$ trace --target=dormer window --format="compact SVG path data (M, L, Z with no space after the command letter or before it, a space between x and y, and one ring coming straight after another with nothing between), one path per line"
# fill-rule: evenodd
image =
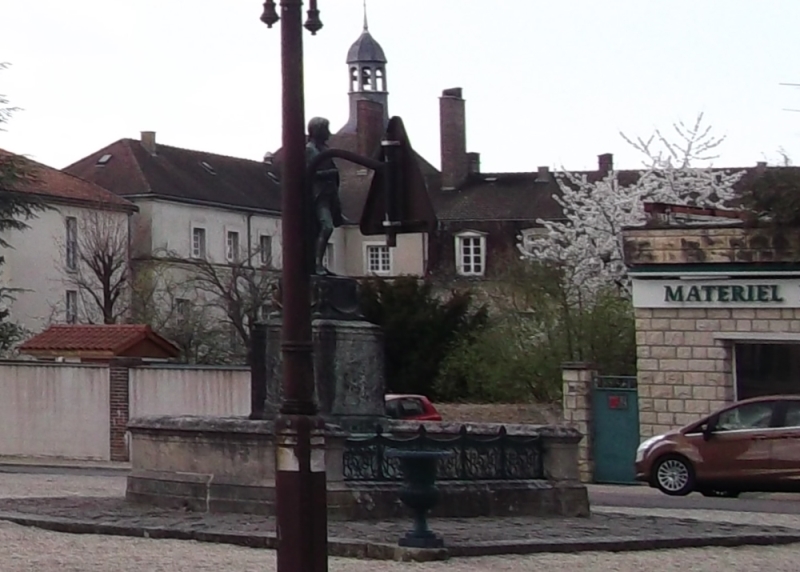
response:
M464 276L484 276L486 263L486 233L474 231L467 231L455 235L455 261L457 274Z

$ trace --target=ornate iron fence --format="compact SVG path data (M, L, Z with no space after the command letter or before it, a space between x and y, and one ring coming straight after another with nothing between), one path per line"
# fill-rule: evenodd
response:
M414 436L401 438L385 434L379 425L375 434L367 437L352 437L347 441L344 453L344 479L351 481L401 481L403 477L399 459L386 456L386 449L419 450L439 450L452 452L450 456L437 463L437 480L489 480L544 479L541 439L535 436L509 436L503 426L497 436L478 436L469 434L463 425L458 435L432 437L422 425Z

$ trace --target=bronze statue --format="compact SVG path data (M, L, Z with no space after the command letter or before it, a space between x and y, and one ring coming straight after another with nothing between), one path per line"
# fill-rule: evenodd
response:
M340 179L338 170L332 158L323 161L316 173L312 182L312 204L315 226L313 235L314 239L314 256L315 268L314 272L318 275L328 275L332 273L324 266L323 261L327 246L334 229L342 225L344 221L342 214L339 192ZM328 149L327 142L331 135L328 120L320 117L315 117L308 122L308 142L306 146L306 161L307 165L318 155Z

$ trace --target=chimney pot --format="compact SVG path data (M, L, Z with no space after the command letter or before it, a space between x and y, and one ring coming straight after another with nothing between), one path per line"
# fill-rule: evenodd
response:
M609 174L613 169L613 154L609 153L605 153L598 156L598 170L600 173Z
M440 100L440 139L442 187L446 189L456 188L465 181L470 171L470 160L467 153L466 138L466 114L462 88L451 88L443 90Z
M156 132L152 131L142 131L140 139L142 145L148 153L152 155L156 155Z
M535 182L541 183L545 183L550 181L550 175L548 166L539 166L538 169L537 176Z

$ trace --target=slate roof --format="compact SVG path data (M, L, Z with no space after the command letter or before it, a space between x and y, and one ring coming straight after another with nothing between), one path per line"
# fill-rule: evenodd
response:
M279 213L281 202L280 187L277 181L269 176L269 168L261 162L157 144L156 155L150 154L138 139L122 139L64 168L65 172L90 180L120 196L150 196L213 206L221 205L249 210ZM105 155L111 155L104 164L98 163Z
M0 190L18 193L32 194L44 198L85 204L103 208L133 212L138 209L133 204L96 184L73 175L45 165L19 155L0 149L0 169L4 164L13 163L21 165L26 173L22 178L8 182Z
M346 63L387 63L387 59L382 48L366 28L361 35L350 48L347 55Z
M552 196L561 194L560 188L555 178L556 173L550 172L547 182L538 181L538 172L519 173L482 173L470 176L468 180L457 189L448 191L432 191L431 195L438 218L443 221L488 221L495 220L518 221L534 221L538 219L556 219L561 217L561 208ZM735 187L742 189L752 185L765 169L776 169L789 170L800 178L800 167L733 167L723 169L730 172L746 171ZM639 176L640 170L617 170L619 183L625 185L633 184ZM573 172L577 175L586 175L589 181L597 181L605 175L597 171Z
M552 196L561 194L560 188L553 172L549 172L545 180L540 180L538 172L521 172L517 173L482 173L470 175L467 181L455 190L441 190L430 192L439 221L534 221L538 219L556 219L561 217L561 207ZM639 171L619 171L620 181L624 183L634 181ZM598 180L603 176L596 172L575 172L576 175L586 174L589 180Z
M126 351L143 341L147 340L158 346L168 353L177 357L180 351L174 344L156 333L147 325L71 325L60 324L51 326L39 334L34 336L22 344L19 349L23 353L59 352L80 353L103 353L118 356L124 355Z

